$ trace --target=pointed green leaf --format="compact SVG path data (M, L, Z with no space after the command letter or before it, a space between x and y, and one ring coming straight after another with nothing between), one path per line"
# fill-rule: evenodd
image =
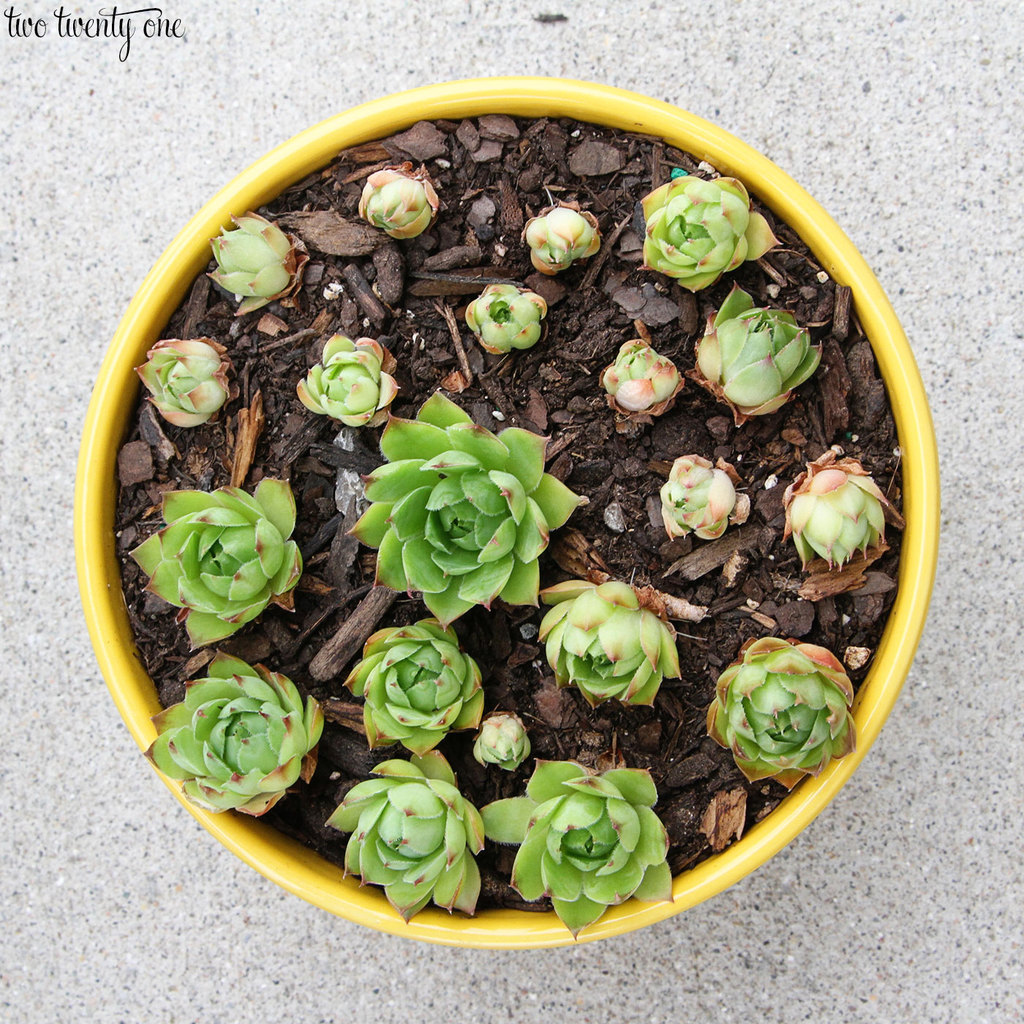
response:
M584 503L586 499L574 493L564 484L548 473L544 473L538 486L531 495L543 514L546 525L551 530L556 529L564 524L578 506Z
M518 797L494 801L481 809L485 834L488 840L504 844L521 844L525 839L530 819L538 804L526 797Z
M435 392L424 404L417 414L417 419L421 421L443 429L459 424L472 422L471 417L457 405L448 399L439 392Z
M382 433L380 444L382 452L390 462L412 460L425 460L433 458L452 447L445 431L429 423L392 417Z

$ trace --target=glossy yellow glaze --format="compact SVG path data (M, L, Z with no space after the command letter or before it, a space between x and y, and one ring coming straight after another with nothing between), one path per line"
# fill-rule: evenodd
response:
M101 368L88 412L79 459L74 518L80 592L93 645L113 699L138 744L145 749L156 735L149 718L160 708L154 686L138 661L120 589L113 531L117 453L139 385L134 371L209 257L208 241L235 215L253 209L333 158L340 149L396 132L421 119L459 119L496 111L519 116L564 116L658 136L737 177L798 232L830 275L853 290L855 307L885 377L901 442L905 525L897 598L867 680L855 703L859 751L799 785L776 811L724 852L675 878L673 903L651 904L630 900L584 931L580 942L621 934L679 913L717 893L761 865L803 829L837 793L873 743L906 678L924 624L935 570L939 528L939 484L937 450L926 396L908 342L880 285L849 239L805 191L770 161L720 128L675 107L625 91L577 81L540 78L497 78L452 82L402 93L353 108L305 131L268 154L227 185L185 227L155 264L128 308ZM451 945L499 948L550 947L573 942L555 915L491 910L469 920L429 907L407 925L387 904L380 889L341 878L341 870L260 822L229 814L212 815L192 807L179 796L186 808L221 842L266 877L321 908L386 932Z

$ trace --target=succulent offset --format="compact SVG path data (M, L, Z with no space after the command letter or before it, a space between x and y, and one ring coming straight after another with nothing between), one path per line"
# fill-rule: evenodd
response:
M555 912L575 935L602 916L608 906L620 904L631 896L644 901L672 900L672 877L666 858L669 845L667 831L653 809L658 793L648 771L616 768L596 776L575 762L539 761L527 786L527 796L496 801L482 808L486 836L495 842L521 844L514 862L511 884L526 901L550 895Z
M370 636L365 645L362 657L344 683L355 695L365 697L364 723L370 748L397 742L421 756L437 745L450 730L475 728L479 724L484 700L480 670L475 661L461 650L457 637L452 630L442 629L435 619L424 619L410 626L382 629Z
M531 262L538 271L549 276L561 272L577 261L594 255L600 249L601 239L598 222L595 216L588 211L582 211L577 203L560 203L546 209L526 223L522 237L531 250Z
M810 378L819 365L821 355L820 348L813 345L809 331L798 325L790 312L754 307L750 295L735 285L715 316L709 318L705 335L696 345L698 381L719 399L731 407L736 424L740 425L751 417L776 411L789 401L795 388Z
M772 777L790 790L806 775L817 775L834 759L841 758L855 749L855 724L849 711L854 691L842 665L831 652L820 646L769 637L748 641L738 658L720 675L707 719L708 735L722 746L730 748L738 768L750 782Z
M396 239L408 239L422 234L434 220L440 205L438 196L424 167L414 172L411 163L384 168L368 176L359 203L358 212L366 221Z
M467 306L465 316L467 324L485 350L495 354L505 354L513 349L522 350L531 348L541 337L543 320L547 312L547 304L541 296L532 291L511 285L496 284L487 286L481 295Z
M713 466L709 460L697 455L680 456L674 461L667 481L661 489L660 494L663 521L669 537L680 537L692 532L701 539L712 540L722 535L736 506L737 497L735 487L727 472Z
M193 648L226 638L257 617L271 601L290 609L292 592L302 572L302 561L298 546L290 539L295 523L296 506L290 486L284 481L265 479L258 485L253 496L238 488L226 487L210 492L190 490L166 492L163 496L164 527L129 553L151 578L146 588L181 610Z
M830 567L840 567L850 560L856 551L864 552L884 541L884 508L889 505L888 500L858 460L847 458L837 459L834 452L830 451L807 465L807 469L787 489L784 496L786 523L784 538L791 536L805 568L816 556L825 559Z
M372 770L378 778L361 782L351 789L326 824L351 834L345 852L345 872L359 876L363 883L383 885L387 899L407 922L431 900L440 907L473 915L480 889L480 875L474 856L483 849L484 833L480 813L457 789L455 777L445 757L434 751L410 760L387 760Z
M228 398L229 388L227 375L233 364L225 357L226 348L210 338L187 339L167 339L159 341L147 352L147 362L135 369L150 394L148 398L164 419L178 427L194 427L206 422L218 412Z
M548 547L550 531L562 525L583 499L544 470L546 439L516 427L496 435L477 425L455 404L436 392L421 408L414 421L392 417L382 435L381 450L389 461L366 476L366 498L372 503L352 531L363 543L378 549L376 582L400 591L421 591L425 605L446 626L476 604L489 606L496 596L511 604L536 604L539 584L538 555Z
M604 369L600 381L607 394L607 400L610 406L625 417L642 414L651 416L660 415L671 407L672 401L684 384L673 361L659 355L644 339L632 339L621 346L614 362Z
M388 350L370 338L359 338L354 341L343 335L335 335L325 343L321 362L310 369L306 378L297 385L297 394L303 405L312 411L353 427L377 425L386 418L388 408L398 391L398 384L384 368L394 369L395 361Z
M575 685L591 706L613 698L630 705L652 705L663 678L679 678L680 671L674 628L652 611L642 607L636 591L625 583L610 581L599 585L579 580L573 580L548 588L540 594L544 602L555 606L543 617L539 637L546 642L546 655L559 687Z
M275 224L257 214L250 212L241 217L232 217L235 229L223 229L221 235L210 241L218 269L208 275L216 284L243 300L237 311L238 316L265 306L272 300L284 298L298 289L308 256L301 241L285 233Z
M311 696L304 702L294 683L285 676L219 653L207 668L207 677L187 682L184 701L169 707L152 718L159 734L145 754L167 777L183 782L183 792L190 801L210 811L237 810L257 817L267 812L301 777L308 780L315 766L315 750L325 724L320 706Z
M729 176L708 181L692 176L685 176L671 181L652 191L641 201L645 218L644 266L676 279L684 287L692 291L701 290L715 283L723 273L736 269L742 262L759 258L778 242L764 217L751 209L750 197L742 183Z
M525 727L518 715L510 712L497 712L489 715L483 722L473 748L474 758L482 765L492 764L508 771L513 771L523 763L531 752L531 744Z

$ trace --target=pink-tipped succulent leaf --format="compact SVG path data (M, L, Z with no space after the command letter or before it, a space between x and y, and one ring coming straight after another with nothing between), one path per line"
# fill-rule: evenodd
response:
M755 307L749 294L735 285L718 312L709 318L705 334L696 346L697 364L692 376L713 395L732 409L736 424L741 425L752 417L776 411L793 397L794 389L810 378L820 364L820 348L812 344L810 332L797 324L791 312Z
M486 351L496 354L505 354L514 349L523 350L531 348L541 337L543 320L547 312L547 304L541 296L532 291L511 285L488 285L481 295L467 306L465 316L467 324Z
M487 716L481 726L473 748L473 756L482 766L493 765L507 771L514 771L524 762L531 752L531 746L527 730L518 715L510 712L496 712Z
M285 299L298 290L308 257L304 244L299 239L284 232L275 224L257 214L250 212L241 217L232 217L235 229L223 229L222 234L210 241L218 269L208 275L219 286L242 300L235 315L242 315L262 307L274 300Z
M541 592L542 601L555 606L543 617L539 635L546 643L546 655L559 687L575 685L591 706L613 698L630 705L652 705L664 678L679 678L680 670L674 627L652 611L641 606L637 592L626 583L611 581L599 585L577 580L553 586Z
M233 368L223 345L209 338L187 339L168 339L159 341L147 352L147 362L135 369L150 394L148 398L164 419L178 427L193 427L207 422L221 409L229 395L228 372Z
M300 778L309 778L315 765L315 751L325 723L319 703L310 696L305 703L293 682L285 676L219 653L207 668L207 677L187 682L184 701L161 711L153 720L159 734L145 754L168 777L182 782L184 795L195 804L211 811L237 810L258 817L273 807Z
M722 177L709 181L693 176L683 176L660 186L641 200L645 218L644 266L673 278L690 291L701 290L715 283L723 273L733 270L746 260L757 259L778 242L763 216L751 210L750 197L742 183L731 177Z
M832 760L844 757L855 749L855 724L849 710L854 696L852 685L839 661L827 648L769 637L747 642L739 656L720 676L707 718L708 733L719 745L731 749L736 765L751 782L771 777L789 789L807 775L818 775Z
M387 410L399 390L397 383L388 371L395 369L395 361L388 350L371 338L360 338L354 341L342 335L335 335L325 343L321 363L314 365L297 387L297 394L304 406L316 413L327 416L352 427L375 426L387 419Z
M474 857L483 849L484 831L480 811L460 794L450 765L439 752L433 751L407 760L387 760L373 768L374 779L358 783L347 794L326 824L350 834L345 854L345 873L358 876L364 884L382 885L389 901L407 922L431 901L437 906L473 915L481 886L480 873Z
M163 496L163 516L167 525L129 553L150 577L147 589L181 610L193 648L226 638L259 615L271 601L290 609L292 592L302 572L302 559L295 541L290 539L295 524L296 506L290 486L286 481L263 479L252 495L238 488L226 487L210 492L191 490L165 492Z
M712 540L722 535L737 504L737 494L730 474L697 454L677 458L674 462L667 481L660 491L662 514L666 530L670 538L680 537L692 532L701 539Z
M495 842L519 845L512 871L512 885L525 900L533 901L549 895L555 912L574 935L601 917L608 906L618 905L631 897L645 901L672 900L672 876L666 859L669 843L667 831L653 809L659 795L648 771L622 768L594 774L576 762L538 761L524 796L498 800L481 809L486 837Z
M605 389L609 406L626 418L660 415L670 409L676 396L683 386L683 381L673 361L659 355L645 340L637 338L626 342L621 346L614 362L604 369L600 382Z
M370 748L398 742L416 754L423 754L435 747L449 731L475 728L480 722L484 699L480 670L475 661L462 651L455 632L441 627L435 619L425 619L411 625L381 629L367 640L362 657L343 684L356 695L364 697L364 723Z
M531 262L539 272L551 276L565 270L577 261L594 255L600 249L601 237L598 222L595 216L589 212L581 210L577 203L560 203L544 210L526 223L522 237L531 250Z
M791 536L805 568L816 556L825 559L830 568L843 566L858 551L864 552L884 541L885 509L891 504L858 460L849 458L837 458L835 452L829 451L808 466L787 489L784 496L786 519L784 539Z
M359 203L358 214L369 223L396 239L405 239L419 236L431 225L439 209L439 198L424 167L414 171L411 162L385 168L370 175L366 180Z

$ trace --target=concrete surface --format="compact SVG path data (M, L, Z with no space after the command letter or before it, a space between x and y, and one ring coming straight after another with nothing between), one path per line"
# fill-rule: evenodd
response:
M165 15L182 19L185 39L134 40L127 62L117 60L117 41L57 38L51 2L19 0L16 12L54 22L45 39L11 38L0 20L0 217L4 295L2 387L0 805L0 1020L7 1022L182 1022L627 1021L1004 1022L1022 1019L1021 758L1020 600L1021 388L1021 22L1010 2L810 0L809 4L438 0L223 4L165 0ZM753 876L701 907L638 935L550 953L457 952L385 937L313 910L241 865L176 806L135 749L103 687L81 619L72 559L72 487L78 436L99 359L142 276L191 213L231 176L296 131L356 102L431 81L494 73L536 73L596 79L669 100L716 121L773 158L824 204L873 264L911 338L933 405L944 463L945 538L931 618L915 666L889 724L847 790L794 844ZM564 12L567 23L542 25L532 20L539 12ZM98 2L66 10L95 17Z

